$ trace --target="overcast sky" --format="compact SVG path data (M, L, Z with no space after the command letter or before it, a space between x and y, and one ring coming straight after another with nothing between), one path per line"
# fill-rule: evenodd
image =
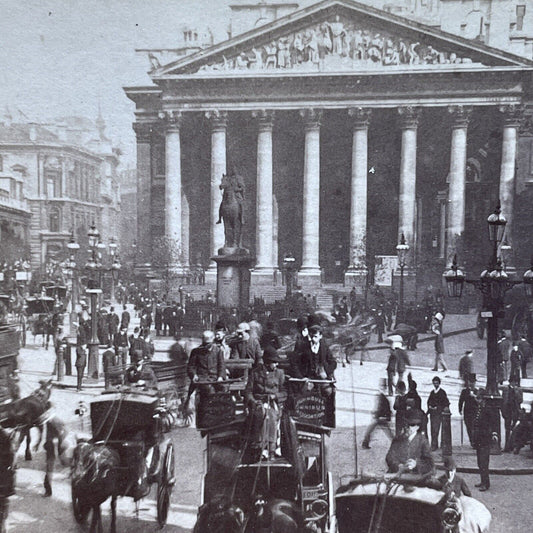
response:
M96 118L99 102L110 134L125 149L130 161L134 161L134 135L131 128L134 106L125 96L122 86L150 83L146 73L150 65L144 54L135 54L135 48L172 47L179 43L181 25L187 23L225 28L229 21L228 0L0 0L0 117L4 114L6 104L17 122L16 108L22 110L30 120L43 121L65 115L78 115Z

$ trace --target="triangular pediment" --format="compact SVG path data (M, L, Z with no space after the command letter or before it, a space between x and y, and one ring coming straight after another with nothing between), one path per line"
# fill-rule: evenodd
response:
M388 69L394 70L456 68L472 68L476 66L533 66L533 61L487 46L480 42L469 40L351 0L325 0L318 3L206 49L174 61L151 72L154 81L177 76L206 75L269 75L327 72L357 72Z

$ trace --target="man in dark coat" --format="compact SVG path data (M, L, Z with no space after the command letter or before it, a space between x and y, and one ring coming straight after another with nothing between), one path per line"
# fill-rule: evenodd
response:
M505 423L505 441L504 452L512 452L511 435L512 429L520 417L521 405L523 398L523 394L521 389L517 383L513 379L502 391L502 400L501 413Z
M103 370L104 374L105 384L105 388L106 390L110 387L111 383L110 372L112 367L116 366L116 356L114 350L108 349L103 352L102 357Z
M458 406L459 414L463 415L464 420L469 440L472 447L474 447L473 432L473 428L476 410L477 410L477 402L476 398L477 392L475 385L476 375L471 373L465 381L465 386L462 390L458 402Z
M279 335L275 329L273 321L268 321L262 335L260 339L260 345L263 350L269 345L273 346L277 350L281 348L281 343L279 337Z
M473 364L473 349L468 349L459 361L459 375L463 382L465 386L468 384L469 376L473 373L474 369Z
M520 367L522 366L521 357L521 353L518 347L517 343L515 343L512 348L510 354L510 366L509 381L513 380L512 381L516 383L520 383Z
M76 349L76 356L75 365L77 372L77 390L78 392L82 390L82 383L84 371L87 362L86 351L84 347L78 342Z
M396 412L395 423L396 436L403 432L406 427L407 405L406 386L403 381L399 381L396 388L397 394L394 403L393 408Z
M477 461L480 474L481 482L475 485L481 492L489 490L490 486L489 470L490 458L490 452L492 437L492 415L490 407L487 403L484 393L484 389L480 389L477 398L478 404L474 421L473 435L474 437L474 445L476 449Z
M250 373L245 391L245 398L251 414L251 435L260 436L259 443L263 459L272 459L276 456L281 456L281 450L278 444L279 440L279 427L281 407L286 398L284 383L285 377L283 371L278 368L280 359L274 346L268 345L265 349L263 356L263 363L255 367Z
M310 343L303 343L300 353L295 355L293 370L293 377L326 380L330 380L334 379L334 370L336 369L337 363L328 346L323 339L322 332L322 327L315 325L309 328ZM333 387L326 384L320 385L321 393L329 397L333 392Z
M197 383L200 381L218 383L222 382L225 378L225 364L222 351L214 342L214 332L207 330L202 334L202 344L192 350L189 359L187 366L187 372L192 383ZM222 390L220 386L214 386L208 383L205 383L198 386L201 395L209 394L217 390Z
M520 353L521 378L527 379L527 365L533 357L533 350L530 344L523 334L518 342L518 349Z
M509 361L510 353L512 348L512 344L511 340L503 329L500 333L498 343L498 349L499 359L501 362L501 368L499 373L500 380L499 378L500 384L509 379Z
M388 361L386 369L387 373L388 395L391 396L393 395L394 378L397 370L398 354L395 348L396 348L395 343L392 343L390 350Z
M441 381L438 376L434 376L432 381L434 388L430 393L427 403L428 409L428 413L430 417L431 433L431 449L436 451L439 447L439 434L442 422L442 413L445 408L449 407L450 404L446 392L440 387Z
M388 466L389 472L394 473L404 473L403 472L415 474L424 478L428 478L432 476L434 472L434 461L432 456L427 438L420 430L420 426L422 422L421 414L414 410L408 412L406 420L407 426L407 431L394 438L386 456L386 461Z
M163 319L163 308L161 302L158 301L156 305L155 313L154 317L154 321L156 332L156 336L160 336L162 331Z
M127 310L127 308L126 304L124 304L122 313L121 318L120 328L124 328L127 330L129 326L130 322L130 314Z
M121 364L125 366L127 363L127 357L129 349L129 341L126 328L122 326L119 332L115 336L114 342L115 354L118 357Z
M130 344L130 359L133 364L137 363L142 360L146 357L148 357L148 346L147 346L144 338L141 334L141 332L137 326L129 340Z
M120 320L118 316L115 311L115 307L110 307L110 311L107 317L108 328L109 334L109 338L108 347L112 346L114 342L114 339L117 333L119 328Z
M168 335L173 336L174 334L172 331L172 314L174 309L171 305L167 305L162 309L163 321L163 335L166 336L168 330Z
M379 426L390 438L392 440L394 436L390 427L391 415L391 410L389 400L385 394L386 388L385 379L380 379L380 392L376 399L376 408L373 412L373 420L367 428L362 444L363 449L370 449L370 439L372 434Z
M249 323L243 322L237 326L236 332L237 338L231 341L229 345L231 349L230 358L233 359L251 359L255 367L262 362L262 351L258 340L250 336L251 329Z

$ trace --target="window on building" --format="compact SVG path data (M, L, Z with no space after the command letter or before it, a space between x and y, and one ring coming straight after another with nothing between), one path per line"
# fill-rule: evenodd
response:
M50 209L49 216L49 231L52 232L56 233L60 231L60 209L57 207L53 207Z
M523 31L523 24L526 10L526 6L524 5L517 5L516 8L516 30L519 31Z
M50 198L60 197L61 195L60 175L59 171L47 169L44 174L46 186L47 196Z

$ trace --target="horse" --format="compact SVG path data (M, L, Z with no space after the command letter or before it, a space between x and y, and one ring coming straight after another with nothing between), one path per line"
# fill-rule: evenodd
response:
M198 519L192 533L257 533L265 531L272 533L298 533L303 532L303 519L300 511L295 503L288 500L275 498L268 499L258 494L254 499L251 510L246 512L226 495L218 495L199 508Z
M32 427L38 427L40 434L39 443L42 435L43 425L42 416L47 408L47 403L50 397L52 386L52 379L45 381L40 381L40 387L33 392L27 397L14 401L4 406L0 414L0 425L5 428L16 428L20 433L17 449L25 438L26 441L25 459L28 461L32 459L31 448L31 438L30 431Z
M219 187L223 192L222 201L219 208L219 217L217 224L224 222L225 244L226 247L241 247L243 218L243 208L242 203L244 188L241 178L234 175L223 174Z
M118 494L117 486L119 482L117 469L120 465L119 453L108 446L86 442L80 442L74 452L72 474L72 498L75 517L78 522L83 522L92 509L92 516L90 528L90 533L102 532L102 523L100 506L111 496L111 524L110 529L111 533L116 533L116 502Z

